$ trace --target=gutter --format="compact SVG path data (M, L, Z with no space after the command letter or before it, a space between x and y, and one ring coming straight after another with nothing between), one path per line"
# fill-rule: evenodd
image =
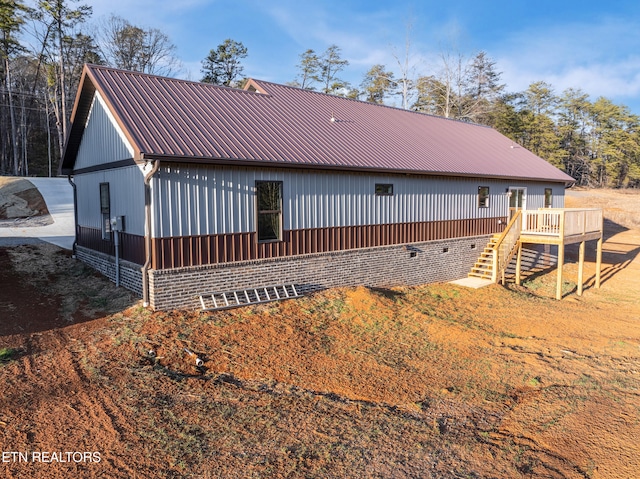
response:
M148 308L149 304L149 292L148 271L150 267L152 259L151 254L151 193L150 182L153 176L158 170L160 166L160 160L154 160L152 169L147 173L146 173L144 178L145 192L145 252L146 260L141 269L142 274L143 306ZM140 156L144 159L144 153Z
M72 257L76 259L76 252L78 233L78 219L77 196L77 186L71 178L71 172L67 176L68 181L73 189L74 218L74 241L72 247Z

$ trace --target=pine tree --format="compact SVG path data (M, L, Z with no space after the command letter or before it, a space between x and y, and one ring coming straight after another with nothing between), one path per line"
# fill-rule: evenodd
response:
M241 42L237 42L231 39L227 39L215 49L210 50L209 54L202 62L202 67L201 71L204 75L201 81L205 83L209 83L227 86L234 86L243 73L244 69L240 61L247 57L247 49Z

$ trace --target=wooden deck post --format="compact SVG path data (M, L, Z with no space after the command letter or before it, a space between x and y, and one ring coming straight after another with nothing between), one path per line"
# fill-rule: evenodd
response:
M602 236L598 239L597 243L596 266L596 272L595 287L599 289L601 281L601 272L602 252L603 240Z
M583 282L584 270L585 250L585 246L586 242L582 241L580 244L579 255L579 262L578 279L577 292L578 296L582 296L583 292Z
M556 299L558 300L562 299L562 285L563 275L564 253L565 253L564 248L564 244L558 244L558 255L557 276L557 280Z
M516 285L520 286L521 280L521 269L522 251L523 247L522 246L522 242L518 241L517 261L516 262L516 274L515 279Z

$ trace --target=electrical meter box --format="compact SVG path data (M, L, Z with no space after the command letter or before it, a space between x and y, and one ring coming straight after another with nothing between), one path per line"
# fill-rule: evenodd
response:
M125 231L125 217L123 216L116 216L111 219L111 224L113 232L114 231Z

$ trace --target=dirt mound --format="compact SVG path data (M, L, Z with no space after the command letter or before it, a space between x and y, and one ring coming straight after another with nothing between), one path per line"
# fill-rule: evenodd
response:
M620 227L606 236L602 289L593 289L594 264L586 264L587 288L583 297L571 295L559 302L553 299L556 271L542 271L519 287L492 286L477 291L446 284L386 290L360 287L329 290L300 299L220 312L149 312L133 299L52 245L39 245L0 250L0 383L0 449L26 455L8 455L0 465L2 478L126 477L183 478L253 477L524 478L631 478L640 470L640 299L640 231ZM575 288L577 265L564 266L568 290ZM73 461L73 451L89 453L89 460Z
M45 202L42 196L34 185L26 179L20 178L0 177L0 221L5 220L14 220L11 225L15 225L15 220L38 219L38 226L42 226L53 223Z

